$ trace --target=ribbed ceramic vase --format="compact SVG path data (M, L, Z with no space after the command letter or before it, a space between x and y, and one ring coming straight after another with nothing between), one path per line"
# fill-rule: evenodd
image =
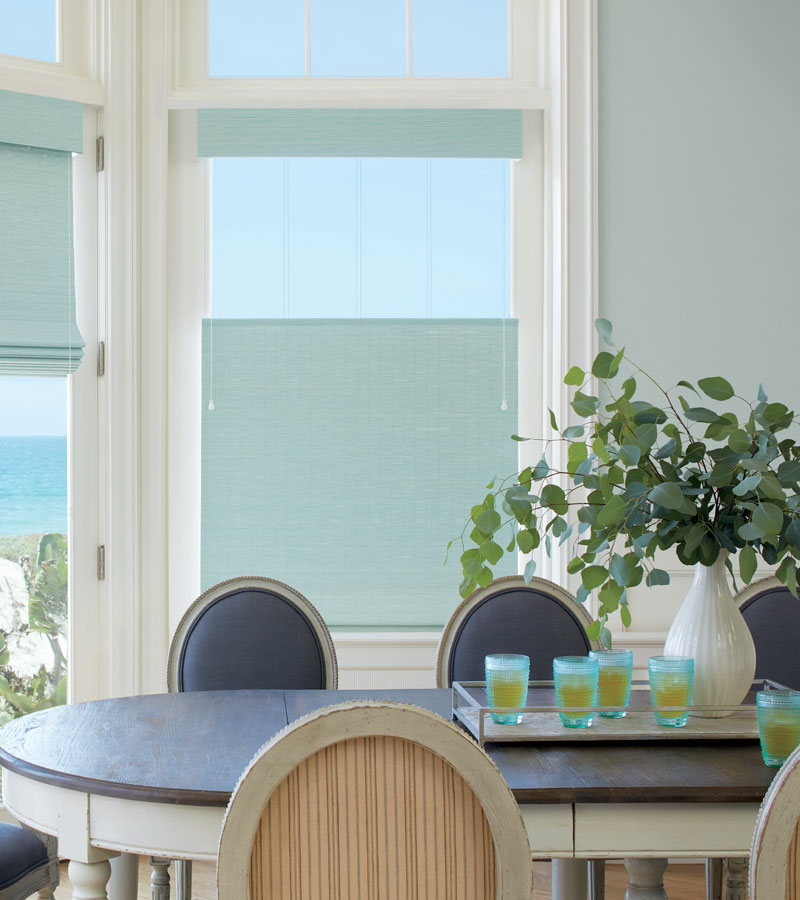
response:
M693 705L734 705L741 702L750 688L755 674L756 656L754 643L750 631L735 602L729 586L725 563L728 554L723 550L712 566L697 565L691 587L669 630L664 649L665 655L691 656L695 661ZM722 712L693 713L701 717L719 717L731 714Z

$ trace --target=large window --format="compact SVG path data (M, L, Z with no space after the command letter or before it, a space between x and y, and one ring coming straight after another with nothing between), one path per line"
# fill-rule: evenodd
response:
M0 722L66 700L68 588L67 529L67 386L65 378L0 376L0 409L4 410L0 426Z
M508 0L318 0L305 4L296 0L266 3L261 0L208 0L209 74L213 77L381 77L394 76L495 77L508 75Z
M56 62L59 58L59 36L57 26L57 0L0 0L0 54L39 60Z

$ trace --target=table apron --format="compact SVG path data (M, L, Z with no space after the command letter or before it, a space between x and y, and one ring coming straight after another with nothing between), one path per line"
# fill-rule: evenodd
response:
M570 804L520 804L520 811L529 835L533 858L576 858L748 856L759 803L580 803ZM123 852L188 859L215 860L225 808L167 804L93 795L43 783L3 770L4 800L9 810L23 823L59 838L59 852L63 857L85 862L95 862Z
M574 809L574 826L575 856L579 858L650 857L749 857L751 842L759 809L759 803L597 803L585 804L577 803Z

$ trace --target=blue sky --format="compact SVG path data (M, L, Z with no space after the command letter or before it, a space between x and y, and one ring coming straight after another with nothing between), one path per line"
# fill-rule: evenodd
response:
M214 161L212 296L216 316L328 316L401 317L500 316L508 312L508 162L504 160L433 160L428 172L424 160L382 159L356 160L340 159L228 159ZM506 0L412 0L412 53L414 74L422 76L503 76L507 73ZM311 0L311 74L318 76L396 76L405 74L405 0ZM291 76L304 74L304 0L210 0L210 73L216 76ZM50 435L66 433L66 379L4 377L0 379L0 435ZM0 0L0 53L50 60L56 59L56 0ZM284 228L284 168L290 178ZM428 182L430 186L430 247L428 243Z

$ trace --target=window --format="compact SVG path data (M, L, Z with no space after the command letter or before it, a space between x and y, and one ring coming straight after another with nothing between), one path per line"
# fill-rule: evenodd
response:
M401 76L466 77L502 77L508 75L508 0L312 0L307 4L293 0L265 3L255 0L208 0L209 74L213 77L396 77Z
M67 378L0 376L0 407L3 411L0 439L0 722L66 700L68 591L67 512Z
M0 54L52 62L58 61L59 55L57 20L57 0L0 0Z
M521 152L520 116L512 111L489 117L479 111L375 111L200 113L200 153L233 153L212 162L212 316L204 327L202 579L205 587L243 571L264 571L308 594L331 626L441 627L452 608L458 574L442 567L447 541L460 533L472 501L495 472L515 469L517 458L517 322L508 318L510 157ZM304 156L240 157L259 148L262 153L293 152ZM371 155L330 157L352 145Z

